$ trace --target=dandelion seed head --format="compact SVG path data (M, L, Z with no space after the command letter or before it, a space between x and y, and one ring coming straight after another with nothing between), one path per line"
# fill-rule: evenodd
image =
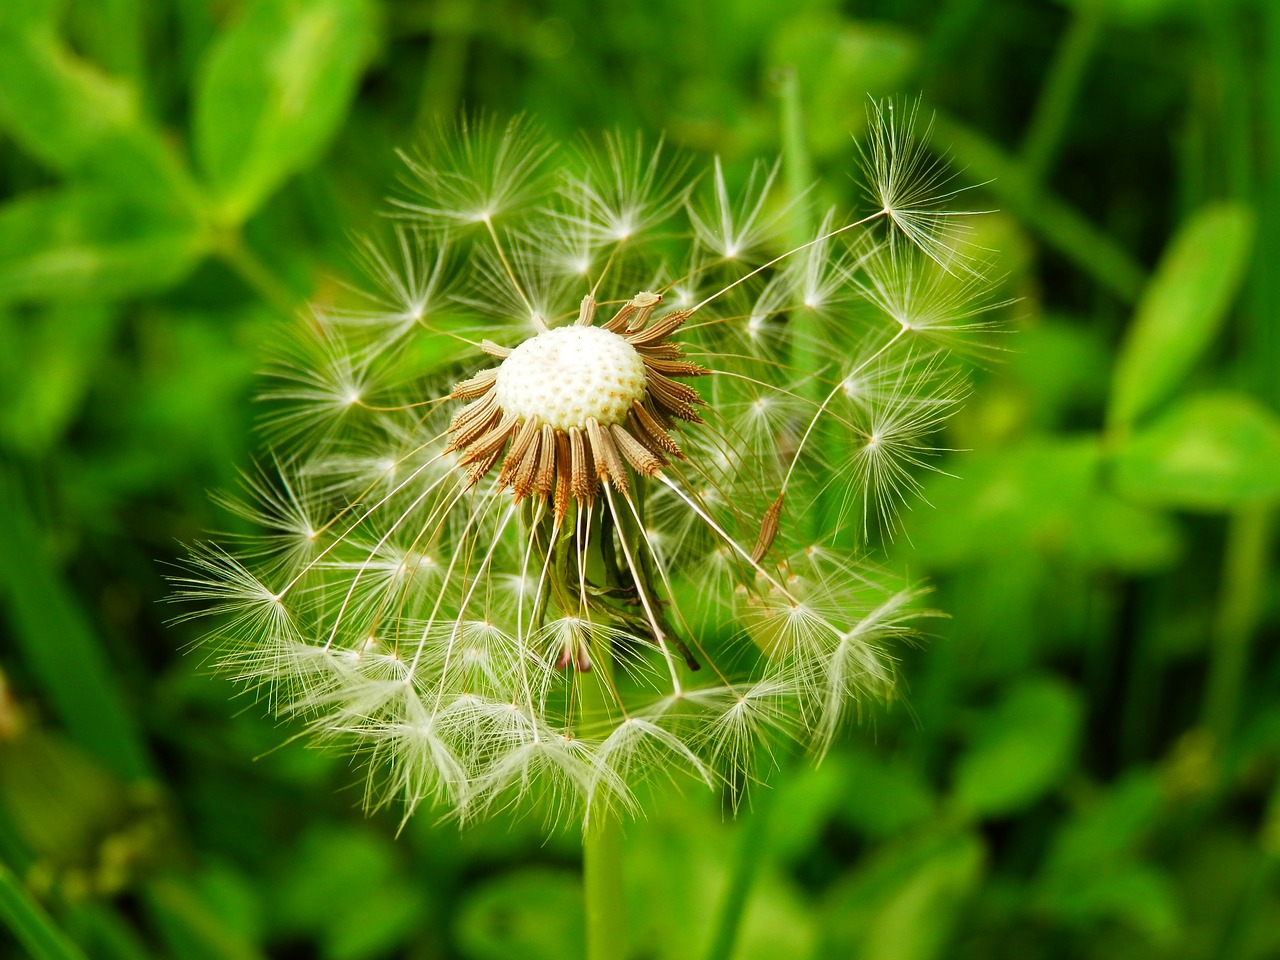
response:
M501 363L496 376L495 395L501 409L522 421L530 420L566 432L571 428L586 429L588 418L609 426L624 423L632 406L644 398L646 386L644 362L639 354L622 336L600 328L571 326L553 329L523 342Z
M905 129L914 112L880 107L866 153L881 215L866 225L832 209L806 243L784 250L780 237L797 197L782 197L776 162L732 170L714 160L700 179L659 143L614 134L579 150L558 150L528 123L470 119L441 128L408 159L407 191L389 240L361 241L356 259L368 278L306 317L264 396L268 462L244 477L245 495L222 499L258 532L197 548L175 587L182 598L215 617L212 660L320 743L355 750L369 763L367 805L433 806L462 822L536 805L553 822L588 822L603 810L636 811L638 785L677 777L712 786L743 783L788 740L820 756L851 717L896 695L896 648L910 639L918 592L865 562L875 529L890 533L966 389L951 355L985 318L985 281L956 250L963 220L936 211L939 181L923 138Z

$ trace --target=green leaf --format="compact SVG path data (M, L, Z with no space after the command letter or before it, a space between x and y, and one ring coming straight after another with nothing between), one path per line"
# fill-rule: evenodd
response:
M5 81L0 84L0 123L21 147L55 171L109 185L115 192L161 199L173 207L198 210L201 197L177 152L153 123L143 114L137 89L76 55L56 33L55 4L38 0L16 0L14 7L0 14L0 63L5 64Z
M581 886L577 878L565 872L542 869L528 869L499 876L479 886L466 899L457 918L455 932L461 954L469 960L506 960L516 956L526 960L557 960L584 955L585 944Z
M1280 418L1249 396L1237 392L1202 393L1179 402L1155 422L1128 440L1116 454L1114 480L1117 491L1126 496L1153 506L1208 511L1226 511L1252 501L1271 500L1280 495Z
M960 910L981 880L986 854L981 840L973 834L925 834L882 849L863 867L835 886L827 904L826 942L820 956L856 957L860 960L930 960L951 955L948 949L952 929Z
M1028 806L1053 788L1071 766L1081 725L1081 706L1075 691L1055 679L1039 678L1021 681L983 720L974 740L960 760L955 775L953 802L967 815L982 817L1006 816Z
M195 220L154 204L131 198L106 187L78 187L29 194L0 208L0 302L31 299L66 300L106 300L166 289L182 279L204 253L207 245Z
M227 926L186 880L177 873L154 879L146 886L143 899L169 950L168 956L181 957L185 960L264 960L263 956L253 945Z
M1125 430L1173 390L1216 337L1234 299L1249 260L1253 234L1252 211L1238 204L1221 204L1203 208L1184 225L1167 248L1140 301L1114 370L1108 420L1114 428Z
M1040 902L1040 906L1061 920L1074 925L1091 926L1100 918L1121 922L1155 943L1169 943L1175 936L1181 924L1177 893L1166 876L1150 866L1122 858L1098 864L1096 869L1073 876L1071 882L1056 884Z
M372 45L372 10L367 0L251 0L241 17L217 40L202 69L195 95L195 144L200 163L215 192L221 218L230 226L242 222L288 177L315 162L341 124Z
M401 875L396 846L389 838L363 827L317 827L306 835L294 868L284 884L278 906L278 919L289 929L310 932L324 945L324 956L333 960L359 960L385 956L407 941L426 911L422 892ZM362 895L355 899L348 897L352 877L359 877Z
M0 862L0 918L29 953L33 960L85 960L84 955L53 922L49 916L5 865Z
M1177 900L1167 879L1138 859L1142 843L1158 829L1166 795L1158 773L1140 769L1094 798L1056 833L1043 873L1037 878L1034 899L1037 909L1067 923L1087 927L1102 919L1120 922L1155 942L1167 941L1179 926Z
M956 569L985 559L999 564L1025 564L1028 553L1085 567L1140 571L1164 568L1178 555L1177 531L1168 519L1157 512L1131 504L1105 489L1101 482L1102 457L1097 437L1034 439L1013 447L965 457L961 465L962 480L942 475L927 479L923 495L937 509L914 513L907 531L912 559L939 569Z
M0 441L35 459L47 453L60 439L80 409L96 368L109 354L107 348L118 323L119 312L101 303L60 304L34 315L0 312Z
M79 603L53 565L17 482L6 472L0 471L0 544L0 591L17 645L34 677L39 681L54 711L78 743L130 782L154 779L148 751L99 641Z
M871 836L882 837L893 835L928 819L935 810L934 797L921 771L905 764L888 762L873 750L857 750L849 753L847 787L841 812L843 819Z

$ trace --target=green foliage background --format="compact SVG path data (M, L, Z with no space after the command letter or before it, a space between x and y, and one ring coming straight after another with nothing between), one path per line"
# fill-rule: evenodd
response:
M206 498L252 458L254 373L288 317L350 275L348 230L375 230L404 148L425 124L467 107L533 114L562 139L601 128L643 129L738 168L787 144L791 182L820 178L819 201L853 205L853 144L868 95L919 94L939 113L933 133L995 213L980 228L1018 302L1003 362L975 372L979 389L944 445L955 448L908 517L891 562L938 583L938 605L952 614L904 664L909 706L876 713L817 769L790 757L736 823L703 790L658 790L626 837L631 940L646 958L1266 958L1280 955L1280 604L1270 523L1280 481L1280 5L1267 0L666 0L603 6L575 0L6 0L0 7L0 913L0 955L96 958L573 958L582 951L577 839L526 820L467 829L360 812L359 775L345 761L305 751L184 651L193 629L164 627L165 566L186 542L228 522ZM721 918L746 902L735 944Z

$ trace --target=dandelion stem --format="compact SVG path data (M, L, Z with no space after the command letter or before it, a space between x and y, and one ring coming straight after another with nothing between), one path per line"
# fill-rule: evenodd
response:
M1240 508L1230 517L1221 596L1212 639L1209 673L1203 706L1202 722L1214 736L1219 748L1227 740L1234 725L1248 662L1249 645L1260 611L1262 590L1266 580L1271 512L1270 505L1256 504Z
M621 821L605 799L596 799L583 834L583 863L587 948L587 960L622 960L625 956L625 910L623 893ZM610 638L602 636L593 643L591 673L580 675L580 694L582 701L584 729L608 728L611 724L612 654Z
M707 954L707 960L731 960L739 935L751 891L763 859L762 853L768 837L773 803L773 793L760 790L760 798L745 819L732 875L722 903L712 944Z

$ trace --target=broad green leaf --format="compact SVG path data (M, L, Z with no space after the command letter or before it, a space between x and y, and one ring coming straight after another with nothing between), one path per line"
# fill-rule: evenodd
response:
M1180 925L1180 912L1177 894L1167 876L1151 866L1119 857L1097 865L1095 869L1071 876L1070 882L1057 883L1038 898L1038 906L1060 920L1073 925L1092 927L1100 918L1122 923L1155 943L1167 943L1175 937Z
M342 121L372 46L372 12L369 0L249 0L241 16L215 43L202 69L195 95L195 144L200 163L214 191L222 220L234 226L249 216L286 178L316 162Z
M0 574L0 604L12 628L11 633L32 676L40 684L54 712L77 742L130 782L154 779L152 765L134 713L125 699L98 638L80 604L48 556L42 536L26 504L22 489L8 472L0 471Z
M185 960L264 960L263 955L236 931L227 926L184 876L173 873L155 879L147 884L143 896L146 906L168 949L167 956L181 957Z
M1202 393L1178 402L1152 424L1128 439L1115 455L1115 487L1123 495L1153 506L1211 511L1228 510L1251 501L1275 499L1280 493L1280 418L1251 397L1237 393Z
M543 869L529 869L498 876L476 887L464 901L455 923L455 935L462 955L469 960L507 960L516 956L526 960L558 960L583 956L585 942L581 886L578 878L566 872Z
M1180 912L1168 879L1139 860L1140 846L1159 826L1166 793L1157 773L1143 770L1129 774L1124 780L1100 794L1056 832L1043 874L1037 878L1034 899L1037 909L1073 925L1091 925L1101 918L1118 922L1155 941L1166 941L1177 928Z
M0 919L27 951L32 960L85 960L84 954L56 925L48 914L5 864L0 863Z
M145 0L97 0L93 3L77 3L70 11L72 15L69 27L77 45L114 75L125 79L136 89L141 89L145 61L144 34L148 18L159 13Z
M386 956L405 942L420 923L426 907L422 891L401 876L397 848L389 838L365 827L316 827L306 836L300 853L281 888L277 919L287 931L305 931L324 944L324 956L330 960L362 960ZM358 877L362 894L358 899L349 897L352 877Z
M0 84L0 124L22 148L52 169L110 186L116 192L148 197L177 208L199 209L200 199L182 160L160 130L145 117L136 88L75 54L57 33L52 4L33 0L16 0L16 7L0 15L0 62L4 64L4 82Z
M1157 773L1139 769L1131 772L1120 782L1101 791L1057 831L1047 862L1047 869L1051 874L1072 875L1080 872L1105 869L1106 864L1113 859L1133 854L1145 838L1157 827L1166 795Z
M119 311L101 302L53 305L37 314L0 312L0 443L36 458L46 453L58 442L75 416L93 380L94 369L108 356L107 346L117 326Z
M205 239L195 221L179 213L122 195L105 186L69 188L32 193L0 208L0 302L29 299L84 300L107 300L166 289L184 277L206 250Z
M1165 567L1178 555L1177 531L1166 517L1126 502L1102 486L1102 454L1096 437L1070 438L1036 439L1007 449L966 456L956 468L962 477L937 476L927 479L923 495L937 509L913 512L907 531L912 557L937 569L953 569L981 560L1021 563L1027 552L1084 567L1141 571Z
M1059 681L1047 678L1026 679L1010 691L994 709L984 716L974 739L960 760L955 773L953 802L966 815L981 817L1003 817L1029 806L1055 786L1071 766L1081 725L1081 706L1075 691Z
M949 956L951 931L959 912L981 880L986 854L981 840L973 834L924 833L880 850L860 868L834 887L827 902L826 942L819 956L852 957L861 960L930 960Z
M868 834L877 837L890 836L928 819L935 810L935 800L921 771L904 763L894 763L884 759L876 750L868 749L849 753L847 760L848 777L840 813L844 820Z
M1253 233L1253 216L1248 208L1235 204L1221 204L1203 208L1182 227L1167 248L1154 275L1144 291L1115 366L1108 417L1111 426L1124 432L1173 390L1217 336L1241 281L1250 255Z
M913 69L919 57L919 42L912 34L888 24L849 21L826 13L804 15L788 20L774 36L767 59L773 68L791 67L797 71L804 115L807 144L816 157L848 157L854 152L850 134L865 128L868 96L882 96L896 90Z

